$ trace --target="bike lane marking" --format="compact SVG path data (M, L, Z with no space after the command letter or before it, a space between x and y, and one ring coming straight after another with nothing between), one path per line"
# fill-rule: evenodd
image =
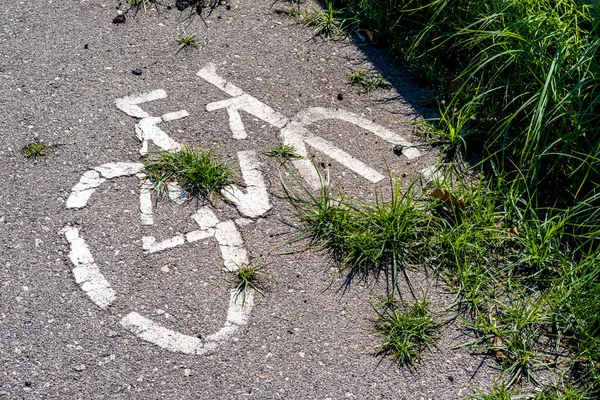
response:
M232 184L222 190L221 194L234 204L241 214L253 218L263 215L271 208L268 190L261 171L261 165L259 161L255 150L250 150L246 151L241 151L237 153L241 171L246 187L246 194L238 187Z
M92 255L89 248L84 240L79 234L79 229L68 226L61 231L66 237L70 245L69 257L74 266L72 272L76 282L80 287L95 304L102 309L105 309L112 304L116 297L116 293L101 272Z
M411 143L399 135L388 129L354 113L339 109L333 110L320 107L312 107L300 112L293 118L289 119L217 74L215 64L210 63L197 72L197 76L210 83L232 97L232 98L210 103L206 107L207 111L215 111L221 109L225 109L229 117L229 124L234 139L241 140L248 138L239 110L243 111L256 117L279 129L284 144L292 145L304 159L293 160L293 164L309 186L316 190L322 185L321 178L315 167L309 159L305 144L333 159L349 169L373 183L383 180L385 176L350 154L324 139L309 132L307 126L323 120L339 120L348 122L363 129L367 130L391 144L404 146L403 155L410 159L419 158L420 152Z
M196 337L180 333L165 327L143 316L135 311L132 311L120 320L121 326L141 339L152 343L166 350L198 355L207 354L215 350L221 342L228 340L239 328L248 322L254 304L254 290L249 288L240 300L240 293L235 290L230 290L227 317L221 329L202 340ZM78 228L67 226L59 232L64 234L70 246L69 257L74 267L72 271L75 280L82 290L99 308L105 310L115 301L117 294L101 272L92 255L89 247L81 236ZM215 213L206 206L193 213L192 217L200 229L189 232L184 237L191 243L201 240L213 238L217 242L223 261L224 268L231 272L235 272L241 266L248 263L248 256L242 237L233 220L219 221ZM108 163L87 171L73 189L70 197L77 200L70 201L70 208L76 209L85 207L95 189L108 180L137 174L140 179L146 178L139 172L144 165L138 163ZM98 173L90 193L87 183L91 171ZM86 183L84 199L81 196L81 179ZM147 223L153 224L140 208L140 213ZM164 248L153 249L157 252L167 250L171 246L164 246ZM141 189L148 191L147 187ZM146 242L148 237L143 237Z
M280 129L283 142L294 145L300 155L307 156L306 145L334 159L346 167L374 183L384 179L383 175L325 139L310 133L306 126L325 120L335 119L345 121L367 130L391 143L405 146L404 155L409 158L416 158L421 154L399 135L358 115L345 111L314 107L300 112L290 120L218 75L214 64L209 64L196 74L233 98L206 104L207 111L215 111L223 108L228 112L230 128L235 139L247 139L247 134L239 110L244 111ZM230 338L243 325L247 324L254 303L254 291L249 289L240 303L236 290L230 290L227 317L221 329L203 339L172 330L138 313L134 310L120 320L121 326L138 337L170 351L201 355L212 352L219 343ZM158 242L154 236L143 236L141 250L148 254L166 251L188 243L213 239L217 242L225 269L233 273L248 262L248 254L242 237L234 220L220 221L209 208L203 207L190 216L200 228ZM85 172L74 187L67 201L67 208L74 209L85 207L96 189L107 180L133 175L140 179L140 221L143 226L153 226L152 184L143 173L143 163L116 162L104 164ZM166 98L168 93L161 89L147 93L116 99L116 105L122 111L140 121L134 127L141 144L140 154L147 154L149 141L165 151L177 151L183 146L159 128L157 124L188 117L187 110L172 111L156 118L143 110L141 104ZM78 228L67 226L62 231L70 245L70 257L76 282L92 301L102 309L107 309L113 302L117 295L99 269ZM271 208L269 196L255 149L237 152L241 172L246 185L245 192L234 184L225 188L221 193L233 203L242 215L253 218L263 215ZM306 159L294 161L294 165L313 188L321 186L321 178L313 164ZM180 205L190 197L177 184L169 183L169 197ZM255 221L239 218L239 225L246 225Z

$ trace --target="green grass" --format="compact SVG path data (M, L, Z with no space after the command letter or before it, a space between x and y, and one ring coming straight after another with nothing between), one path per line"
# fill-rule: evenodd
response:
M507 400L530 399L534 399L536 396L529 394L517 394L515 389L506 384L506 383L502 381L500 382L494 382L492 390L476 393L468 397L471 399L478 400Z
M376 351L376 355L392 356L401 366L413 366L420 362L424 349L432 350L438 336L440 325L434 321L427 300L415 301L411 304L398 302L392 299L387 299L374 306L376 317L376 333L383 335L384 339Z
M325 9L304 12L301 19L303 24L313 28L313 36L318 37L338 39L346 36L356 30L358 21L344 10L335 8L332 1L325 1L324 5Z
M388 288L388 295L392 297L401 290L400 286L403 281L412 293L412 287L407 274L407 269L420 264L424 259L427 247L423 241L435 228L435 221L415 196L414 185L402 193L400 182L390 179L390 198L386 200L380 191L377 195L377 201L373 204L361 204L350 201L343 196L334 196L329 185L325 184L317 194L313 193L301 184L301 191L295 193L287 189L288 199L297 212L297 218L304 224L299 237L308 238L310 247L325 251L337 265L341 273L345 273L347 286L356 278L364 279L384 277Z
M263 293L266 278L261 265L241 265L238 270L234 272L235 276L233 283L235 284L236 296L236 301L239 296L242 296L242 301L245 305L246 295L250 289L254 290L259 293Z
M153 155L154 157L144 163L145 172L152 183L157 194L157 200L168 193L168 182L178 182L184 190L191 195L211 200L213 196L218 195L232 181L232 171L226 163L215 158L211 151L206 151L199 147L193 148L185 146L178 152L160 152Z
M399 278L408 268L435 269L455 295L452 306L476 338L466 345L494 357L505 381L482 398L600 398L600 263L600 43L599 6L585 0L504 0L345 0L326 4L317 34L331 32L341 18L349 17L355 29L366 30L411 66L417 81L435 91L441 117L425 122L424 135L444 152L441 169L445 174L422 192L413 188L369 205L350 200L341 193L334 196L328 186L316 194L303 190L290 196L311 247L323 249L347 276L369 277L384 274L388 279L388 294L399 293ZM546 370L557 376L558 384L535 395L520 395L519 385L527 382L541 387L540 374ZM360 71L351 75L352 82L360 86L367 74ZM470 166L463 162L467 158L476 160Z
M266 155L278 159L282 164L289 160L298 159L304 158L298 154L294 146L287 144L281 143L269 149L269 150L263 153Z
M478 170L465 172L456 166L446 169L422 192L414 184L405 190L393 179L386 199L380 194L372 205L351 200L342 194L334 195L327 179L319 192L314 193L300 184L295 192L287 186L288 198L302 223L300 237L307 238L309 247L324 251L345 276L349 286L356 277L363 279L385 277L388 289L387 295L395 299L403 292L413 292L406 272L410 269L427 269L441 276L455 296L450 306L460 317L465 327L473 332L475 339L461 345L490 356L497 361L509 392L519 393L516 387L525 382L541 385L540 372L549 371L560 376L579 393L598 393L600 357L600 311L593 305L600 302L600 250L590 247L567 253L563 239L573 211L542 220L531 208L531 200L525 197L517 198L503 180L490 181ZM395 357L403 365L408 364L414 347L386 336L379 353ZM389 324L397 317L379 306L379 322Z
M368 94L372 91L378 89L390 89L391 86L387 80L380 76L371 75L365 70L359 70L348 75L347 79L349 84L353 86L358 86L362 88L361 92Z
M187 34L184 33L183 35L175 39L175 41L179 44L178 48L178 52L182 50L187 48L191 48L203 46L203 44L195 40L195 33L191 33Z
M48 145L41 142L31 142L23 147L22 151L25 157L32 160L36 163L40 157L46 156L47 154Z

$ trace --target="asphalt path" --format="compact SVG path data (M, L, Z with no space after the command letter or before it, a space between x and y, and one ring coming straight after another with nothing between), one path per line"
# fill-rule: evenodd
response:
M438 159L434 149L407 146L420 143L411 124L397 122L423 118L429 94L381 50L348 41L312 40L311 30L273 11L272 1L236 1L216 7L204 20L165 6L127 14L125 23L115 24L112 19L127 7L105 0L0 2L0 136L0 399L343 399L456 399L468 394L468 388L489 382L484 358L455 347L466 337L451 323L423 365L415 369L398 368L393 361L372 356L381 338L374 334L372 303L384 292L379 284L355 282L346 293L337 289L344 283L324 254L304 251L305 242L294 243L297 222L282 189L282 179L293 185L293 179L265 151L283 141L295 145L307 158L288 167L308 188L319 183L315 171L330 175L334 188L364 201L373 201L375 188L387 184L387 170L413 178ZM229 190L229 200L209 203L162 201L155 208L140 171L144 153L162 149L174 150L183 145L203 146L229 162L236 171L236 185ZM232 271L244 263L264 265L267 290L250 293L243 304L232 296ZM346 74L360 69L377 70L393 83L393 89L364 94L346 84ZM36 163L23 157L22 147L35 140L49 144L48 154ZM174 38L192 32L203 46L179 51ZM449 299L431 289L441 304ZM400 143L402 155L393 148Z

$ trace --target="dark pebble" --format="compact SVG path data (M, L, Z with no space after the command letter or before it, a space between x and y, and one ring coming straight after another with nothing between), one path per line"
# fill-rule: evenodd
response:
M138 68L138 69L131 70L133 74L138 76L143 74L143 70Z
M187 8L191 6L190 1L184 0L177 0L176 3L176 7L179 11L183 11Z
M401 156L403 151L403 146L401 145L396 145L393 147L393 151L396 156Z
M340 101L344 100L342 99L344 98L342 93L340 93L337 95L337 99Z
M231 10L231 7L228 3L226 6L226 10Z
M89 47L89 45L88 44L84 44L84 49L88 49Z
M126 22L126 18L124 14L120 14L122 15L118 15L113 18L112 22L115 24L125 23Z

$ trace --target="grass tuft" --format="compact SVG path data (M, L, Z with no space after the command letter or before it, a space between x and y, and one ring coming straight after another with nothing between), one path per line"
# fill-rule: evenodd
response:
M423 350L427 349L431 351L436 340L440 325L433 320L427 300L415 301L411 304L401 303L389 298L373 306L377 319L377 325L376 332L385 336L381 345L377 348L376 355L392 356L401 366L413 366L420 361Z
M267 151L264 154L270 157L277 158L282 164L289 160L295 159L299 159L304 158L298 154L296 148L292 145L280 143Z
M260 265L246 265L244 264L236 271L234 281L236 293L236 300L241 295L243 304L245 304L246 295L251 288L259 293L263 292L266 279L263 272L262 273L263 267Z
M184 49L198 47L203 46L203 44L195 40L195 33L192 33L188 34L184 34L180 37L176 38L175 41L179 44L178 48L178 52Z
M46 156L47 154L48 145L41 142L31 142L24 146L22 150L24 155L28 159L32 159L36 163L40 157Z
M336 9L332 1L325 1L325 9L317 10L303 13L301 21L306 26L313 27L313 36L316 37L339 39L347 36L358 28L357 21L347 10L341 9Z
M168 182L178 182L181 187L191 195L211 200L214 195L218 195L232 181L232 172L230 168L225 162L218 160L213 156L211 151L206 151L199 147L194 148L183 146L179 152L162 152L156 153L154 158L144 163L144 168L146 173L153 185L158 199L168 194Z
M533 399L535 395L523 394L517 394L516 389L512 388L503 381L499 383L495 381L491 390L483 392L476 393L469 396L470 399L477 400L508 400L529 399Z
M304 226L301 230L300 235L309 239L309 246L324 250L336 263L340 271L347 274L346 285L350 285L355 278L366 280L370 277L378 278L383 274L386 280L390 297L400 292L401 276L412 292L406 269L420 264L428 250L424 240L435 228L435 220L424 205L416 199L415 187L411 186L402 193L400 182L390 178L391 195L389 200L385 200L380 192L374 205L368 205L350 201L343 196L333 196L329 184L324 184L318 194L313 194L303 185L300 194L288 192L288 199L297 211L297 216Z
M349 84L353 86L358 86L362 88L361 93L369 94L372 91L378 89L390 89L391 87L390 83L381 76L374 76L370 74L365 70L359 70L348 75L347 79Z

